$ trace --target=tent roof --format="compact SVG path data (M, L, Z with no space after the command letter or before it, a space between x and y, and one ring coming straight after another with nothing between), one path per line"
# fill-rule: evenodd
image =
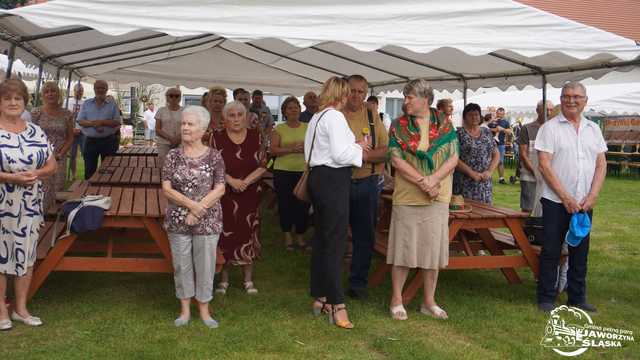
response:
M435 0L427 2L412 0L389 1L377 0L362 1L314 0L303 2L289 0L245 1L240 5L231 0L137 1L114 0L106 1L58 0L0 13L0 47L9 48L11 43L20 45L15 54L28 63L37 65L42 58L46 59L45 67L61 67L79 74L124 82L135 81L173 85L177 83L190 87L216 85L235 87L261 88L266 91L299 93L318 86L330 76L359 73L366 76L376 91L401 88L408 79L427 77L436 88L450 90L467 88L542 85L541 74L546 74L548 83L557 86L568 80L600 77L614 69L625 71L639 63L640 50L632 40L547 13L510 0Z

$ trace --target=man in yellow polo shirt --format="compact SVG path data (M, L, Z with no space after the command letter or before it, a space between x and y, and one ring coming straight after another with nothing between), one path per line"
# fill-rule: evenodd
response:
M367 109L365 100L368 93L368 82L362 75L351 75L348 80L350 91L347 106L342 110L357 141L361 140L367 135L372 148L368 152L368 161L363 163L362 168L354 168L350 193L350 202L349 217L352 235L353 251L349 281L350 285L347 293L350 297L364 300L368 297L367 283L375 239L375 233L378 199L380 194L382 175L387 152L388 134L378 114Z

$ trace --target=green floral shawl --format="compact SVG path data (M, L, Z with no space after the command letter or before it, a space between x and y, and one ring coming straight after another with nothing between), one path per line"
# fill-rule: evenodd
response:
M389 134L389 156L402 158L410 163L419 171L424 175L430 175L448 159L452 156L459 153L459 145L457 136L454 128L450 121L446 120L445 114L431 107L430 112L429 135L429 144L426 150L419 148L421 138L420 129L417 123L415 116L403 116L397 119L392 123Z

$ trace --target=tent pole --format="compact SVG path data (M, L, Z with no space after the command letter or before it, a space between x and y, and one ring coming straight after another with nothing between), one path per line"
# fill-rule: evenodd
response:
M35 94L34 107L37 107L39 103L40 94L41 80L42 82L43 73L44 61L41 60L39 66L38 72L38 76L36 84Z
M542 73L542 94L543 108L542 107L545 123L548 119L547 118L547 82L546 75Z
M467 102L467 97L468 83L466 79L463 79L463 103L466 108Z
M9 50L8 57L8 62L6 71L5 78L8 79L11 77L12 69L15 56L16 43L12 43L12 44Z
M58 82L60 78L60 75L61 69L62 68L58 67L56 73L55 81Z
M69 104L69 98L71 86L73 71L72 69L69 69L68 74L68 78L66 92L65 109L67 109Z

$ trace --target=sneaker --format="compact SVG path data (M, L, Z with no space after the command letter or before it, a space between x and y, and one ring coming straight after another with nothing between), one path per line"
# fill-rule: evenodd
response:
M227 282L219 282L215 290L215 293L223 295L225 295L229 286L229 283Z
M499 184L507 184L504 178L500 178L499 180Z
M577 304L573 304L567 303L567 306L575 307L585 311L593 313L597 313L597 308L589 303L583 302L584 303Z

